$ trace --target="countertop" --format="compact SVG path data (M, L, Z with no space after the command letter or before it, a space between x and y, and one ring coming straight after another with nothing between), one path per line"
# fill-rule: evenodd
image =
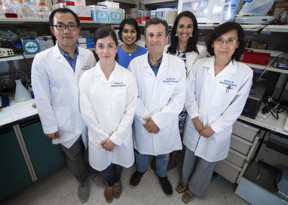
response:
M15 103L14 98L10 98L10 106L3 108L1 112L0 110L0 126L15 122L22 119L38 114L38 112L36 108L32 107L32 106L35 102L35 100L33 99L23 102L16 102Z

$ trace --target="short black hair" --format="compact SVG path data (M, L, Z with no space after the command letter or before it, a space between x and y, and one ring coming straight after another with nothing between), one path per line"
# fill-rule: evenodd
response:
M233 22L227 22L218 26L211 32L209 37L207 41L206 40L207 49L208 53L212 56L215 56L214 49L212 46L215 40L219 38L222 35L230 31L235 30L237 31L239 45L232 56L232 60L233 59L240 62L242 54L245 49L245 36L243 28L237 23Z
M157 18L152 18L147 21L146 22L144 29L144 34L146 37L146 32L147 28L151 25L161 24L165 27L166 37L168 34L168 25L166 21L156 17Z
M168 48L167 53L176 54L176 52L178 44L178 37L175 36L176 32L177 32L177 28L179 21L182 17L187 17L191 19L193 24L193 32L192 34L193 36L189 38L185 51L186 52L191 52L193 51L199 53L199 52L196 45L198 41L198 25L197 20L195 16L192 12L188 11L184 11L180 13L179 13L176 18L174 22L170 37L171 43L169 47Z
M49 18L50 27L51 26L55 25L54 24L54 17L56 13L71 13L74 17L76 21L78 27L79 25L80 27L80 21L78 15L71 10L67 8L60 8L53 10L50 15Z
M94 37L95 43L95 48L98 40L106 37L111 36L111 37L115 43L117 47L118 45L118 41L115 31L110 28L102 27L101 27L97 29L95 33L95 39ZM96 59L98 62L99 58L98 55L96 53ZM118 56L116 53L115 59L117 62Z
M128 19L123 19L120 24L118 35L119 38L123 43L122 34L124 27L126 24L131 25L135 28L137 34L136 36L136 40L135 42L141 39L141 36L139 27L137 21L133 18L126 18Z

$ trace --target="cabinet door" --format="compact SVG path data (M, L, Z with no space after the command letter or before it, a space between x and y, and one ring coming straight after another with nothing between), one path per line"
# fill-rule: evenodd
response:
M45 136L43 132L41 124L38 118L20 124L21 132L31 160L34 169L38 180L39 179L60 168L66 163L65 156L63 152L60 147L60 146L52 144L52 140Z
M0 161L1 165L0 174L0 199L2 199L10 194L19 190L23 188L32 182L30 174L19 145L15 134L11 126L6 128L0 128Z

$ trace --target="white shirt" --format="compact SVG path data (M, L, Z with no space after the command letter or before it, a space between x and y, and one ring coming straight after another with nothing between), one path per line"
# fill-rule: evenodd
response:
M219 73L215 77L214 68L215 57L199 59L194 65L187 79L187 94L185 106L188 113L184 134L184 138L183 142L186 147L196 153L194 154L210 162L218 161L226 158L228 154L233 123L235 122L240 115L247 99L252 83L253 71L245 64L233 60ZM201 137L194 127L192 119L198 116L204 126L210 126L215 132L210 138Z
M54 144L62 143L65 147L70 148L82 133L82 137L85 138L85 127L80 114L79 103L79 93L78 84L81 74L95 65L96 61L92 51L79 47L79 53L76 64L75 73L65 58L60 52L58 45L56 44L55 46L44 51L36 55L33 61L32 68L32 85L36 104L39 116L42 124L43 130L45 134L55 133L58 130L60 134L60 139L53 139Z
M100 66L98 62L95 67L84 73L80 80L79 86L80 88L80 103L81 113L88 128L89 163L96 170L101 171L107 168L112 163L127 167L133 166L134 158L132 134L132 124L136 109L137 101L137 87L136 82L131 72L116 63L115 67L108 80L106 78ZM112 151L107 151L100 146L101 141L109 137L116 145Z
M136 114L134 121L133 131L134 147L140 154L154 155L167 154L173 151L182 149L182 145L179 132L178 123L178 115L182 110L185 102L186 78L185 67L183 62L179 57L164 53L163 55L161 64L156 77L148 62L148 53L144 54L144 55L137 57L130 62L128 69L130 69L136 78L138 90L138 98ZM160 128L160 132L156 134L149 133L143 126L145 123L144 118L151 117L156 124Z

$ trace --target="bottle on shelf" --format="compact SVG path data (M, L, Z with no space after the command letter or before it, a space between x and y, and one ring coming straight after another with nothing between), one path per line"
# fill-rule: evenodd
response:
M0 0L0 18L5 18L4 11L2 6L3 2L4 1Z
M49 17L49 9L46 5L45 0L40 0L39 5L38 5L36 13L37 13L37 18L42 19L48 19Z
M18 18L23 18L24 17L22 12L23 10L23 5L22 0L12 0L17 13Z
M18 18L18 15L14 4L12 0L3 0L2 5L3 10L4 12L5 18Z
M36 18L36 5L34 0L24 0L24 5L23 12L24 18Z

